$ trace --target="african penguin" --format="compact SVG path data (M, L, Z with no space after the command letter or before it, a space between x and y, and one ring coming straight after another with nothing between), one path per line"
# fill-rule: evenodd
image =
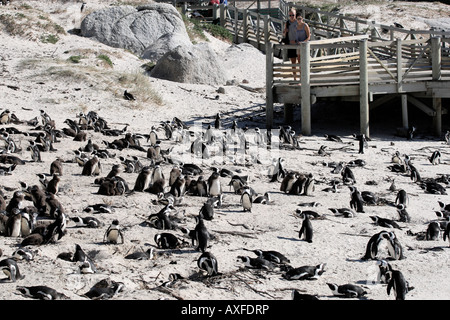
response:
M301 228L299 232L299 238L302 239L302 238L309 243L312 243L313 233L313 228L308 214L304 214L304 220L303 220Z
M117 219L113 220L111 225L107 228L106 233L105 231L103 242L115 244L119 244L119 238L121 239L121 243L124 243L124 240L123 235L121 229L119 225L119 221Z
M291 269L281 276L287 280L315 280L325 272L325 267L326 265L327 264L323 263L315 266L303 266Z
M10 258L3 259L5 260L0 261L0 268L8 278L11 282L16 282L16 280L20 280L24 278L24 276L20 274L19 268L15 260Z
M337 285L333 283L327 283L328 287L331 289L334 296L343 296L347 298L358 298L362 297L367 294L367 290L366 292L362 287L355 285L351 284Z
M55 290L47 286L43 285L39 285L37 286L19 286L15 289L18 291L23 295L30 298L42 300L57 300L68 299L68 297L62 293L58 292Z
M391 270L386 272L386 278L388 278L389 279L387 287L387 293L389 296L392 289L394 290L395 298L397 300L405 300L406 298L406 294L413 289L414 289L414 287L410 287L408 282L405 279L403 275L400 271L396 270Z
M218 263L216 257L210 252L205 252L198 258L197 262L197 266L202 270L206 271L208 277L209 276L214 276L218 275Z

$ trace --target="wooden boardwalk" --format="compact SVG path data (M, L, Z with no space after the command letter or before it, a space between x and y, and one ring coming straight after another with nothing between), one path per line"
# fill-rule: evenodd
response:
M239 9L236 5L240 0L229 1L228 6L221 5L209 6L183 6L183 13L196 10L211 10L212 16L204 19L211 21L218 21L233 34L235 43L249 43L266 53L266 125L269 130L273 125L273 103L285 103L285 112L295 105L301 105L301 130L304 135L311 135L311 108L318 99L334 98L360 101L360 132L370 136L368 111L396 97L400 97L402 102L403 127L408 129L408 102L433 118L434 132L439 137L442 133L442 114L447 114L447 109L442 104L442 98L450 98L450 32L439 30L409 30L311 8L280 0L277 14L260 9L260 0L254 0L258 4L256 9ZM295 7L302 15L311 28L311 41L300 45L280 45L283 23L291 7ZM302 59L301 64L295 64L274 58L289 48L300 48ZM293 81L292 66L301 71L301 80Z

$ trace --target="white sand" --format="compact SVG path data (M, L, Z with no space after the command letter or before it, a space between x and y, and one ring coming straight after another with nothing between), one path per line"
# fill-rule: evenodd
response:
M145 193L111 197L98 195L94 177L81 176L82 168L75 163L65 163L58 197L69 216L81 211L88 205L105 202L115 206L114 213L94 215L106 224L99 229L77 228L70 222L65 236L56 243L34 247L38 254L32 262L19 261L18 265L25 278L14 283L1 282L0 299L27 299L16 293L16 286L47 285L73 299L85 299L82 295L101 279L109 278L125 284L125 289L112 299L235 299L244 300L267 299L290 299L293 287L304 293L317 294L322 299L334 299L326 283L357 284L366 287L368 299L394 299L393 294L387 296L385 284L372 283L376 270L375 261L361 261L369 237L384 229L371 223L370 214L398 220L396 209L390 206L368 206L354 218L333 217L328 208L349 206L350 194L348 187L340 185L337 193L322 192L332 178L341 179L322 163L364 159L368 164L363 168L354 168L358 189L372 191L393 202L397 194L388 190L393 178L398 189L405 189L411 197L408 211L411 216L411 223L399 223L403 230L394 230L403 248L406 259L391 261L392 267L401 271L414 289L407 295L407 299L449 299L450 292L446 281L449 269L450 252L446 240L420 241L406 232L424 232L429 221L436 219L435 210L439 209L438 200L450 204L450 196L428 194L405 175L392 172L387 168L395 151L409 155L423 178L432 178L449 171L449 147L440 139L417 139L410 141L394 136L396 126L401 126L401 117L398 122L374 128L369 147L363 155L358 154L358 146L351 134L357 131L358 122L345 122L345 127L332 122L327 130L323 121L313 122L313 136L300 137L300 150L275 149L270 152L252 145L252 152L258 154L261 163L238 159L235 164L228 158L214 158L202 162L186 152L180 155L201 165L206 179L210 175L212 166L231 168L249 176L249 185L261 194L270 192L273 202L269 205L254 204L252 212L243 212L237 195L228 188L229 178L221 178L225 196L223 207L216 210L214 220L205 222L207 228L216 238L210 242L208 250L217 257L222 278L207 280L195 275L199 272L196 262L200 254L180 231L171 231L189 244L179 250L155 250L163 254L152 261L131 261L123 259L127 253L155 246L154 236L163 231L141 225L143 218L159 211L163 206L151 204L156 195ZM218 86L186 84L150 79L151 88L162 98L162 106L149 101L142 102L135 83L124 86L118 81L118 75L138 74L145 62L127 51L116 49L72 34L62 35L56 44L45 44L39 41L40 33L35 30L27 37L11 37L4 32L0 32L0 111L9 108L20 120L31 120L43 109L55 120L57 129L65 128L64 119L74 119L79 112L95 111L113 128L121 129L128 123L128 132L148 134L151 127L176 116L195 128L213 123L216 112L222 112L224 128L229 128L234 118L241 125L264 127L265 92L250 92L237 85L224 86L226 93L218 93ZM317 281L288 281L283 279L280 272L244 271L238 255L256 256L242 248L280 251L289 258L293 267L326 263L326 271ZM230 50L226 58L222 54L230 45L212 38L210 42L227 68L230 78L251 88L265 88L265 56L253 50ZM1 186L20 190L19 181L25 181L30 185L39 184L37 173L49 173L50 163L58 157L68 161L74 158L74 151L87 143L77 142L68 137L55 144L57 151L42 153L43 162L18 166L12 175L1 176ZM286 159L286 169L314 174L317 186L312 196L297 196L280 193L280 182L271 183L265 175L272 159L280 156ZM33 6L48 13L50 18L68 30L79 25L80 17L76 13L80 3L61 4L50 1L33 2ZM313 220L314 236L312 244L297 238L302 220L294 215L299 203L314 201L321 203L314 210L328 219ZM76 264L56 258L59 253L75 250L75 244L79 244L87 252L95 252L96 274L80 274ZM185 196L183 204L176 209L181 225L192 230L204 198ZM128 157L135 155L145 164L151 164L145 153L130 148L122 151L114 150L116 158L101 159L103 170L101 176L106 176L113 165L120 163L119 156ZM125 244L105 246L103 239L106 228L114 219L118 219L124 228ZM0 246L4 257L10 256L23 238L0 237ZM14 139L24 150L16 155L25 160L31 160L31 154L26 149L32 137L14 135ZM164 292L155 289L168 279L170 273L178 273L187 279L175 282ZM162 149L188 150L189 144L179 145L162 137ZM88 137L103 147L102 141L116 139L88 130ZM427 158L435 149L442 152L442 164L432 166ZM112 69L95 58L100 52L108 55L115 64ZM341 135L345 144L328 141L322 136L326 132ZM320 157L316 153L321 145L327 145L332 157ZM122 173L131 189L134 185L137 173ZM125 101L122 96L124 89L136 94L137 101ZM12 5L0 8L0 13L14 14L18 1ZM65 59L75 55L84 55L80 64L69 64ZM166 179L173 165L162 164ZM89 2L90 8L104 6L103 2ZM29 9L21 11L28 15L43 13ZM30 131L33 127L18 125L21 130ZM425 251L433 247L441 247L443 251ZM146 149L149 145L144 139L140 141ZM9 199L14 191L4 191ZM375 181L377 185L367 185L366 181ZM386 250L381 250L380 257L386 256Z

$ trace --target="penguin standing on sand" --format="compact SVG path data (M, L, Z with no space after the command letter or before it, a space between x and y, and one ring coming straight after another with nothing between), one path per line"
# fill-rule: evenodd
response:
M299 237L301 240L303 235L303 239L309 243L312 243L313 233L313 228L308 214L304 214L304 219L301 228L299 232Z
M408 282L405 279L403 275L400 271L396 270L392 270L387 272L386 273L386 277L389 279L387 289L387 294L390 295L391 289L394 289L395 299L398 300L405 300L406 298L406 294L410 291L414 289L414 287L410 287Z
M397 193L396 200L395 198L395 203L396 205L403 204L405 207L406 208L409 203L409 198L407 193L404 189L400 189Z
M440 234L441 230L440 225L437 221L433 221L429 223L429 224L426 231L426 240L437 240L440 238Z
M450 247L450 223L448 223L446 228L443 234L443 241L447 241L446 240L448 237L449 245Z
M242 205L243 209L243 211L247 211L251 212L252 208L252 196L249 190L246 190L242 193L240 201Z
M222 191L220 179L220 175L218 171L219 170L214 170L214 171L210 176L208 179L208 195L214 197L214 196L218 196L222 194Z
M364 202L361 194L357 189L356 187L352 186L349 187L351 194L350 207L355 210L356 210L356 212L364 213L363 204Z
M115 219L105 232L103 242L105 242L115 244L119 243L119 238L121 238L121 243L124 243L124 238L121 230L119 224L119 220Z
M18 208L14 208L8 218L6 222L6 235L10 237L18 237L22 236L21 230L21 226L22 218L21 212Z
M200 210L199 215L201 215L202 218L206 220L212 220L214 216L214 209L212 204L208 201L206 201Z
M385 284L387 284L389 280L389 278L387 278L387 272L393 270L391 265L385 260L379 260L378 259L377 264L379 268L378 277L377 277L379 282Z
M210 237L209 233L204 223L204 222L203 218L199 216L197 219L197 224L194 230L195 235L195 239L197 242L197 246L196 250L200 251L204 253L206 251ZM193 237L192 241L194 245L194 238Z

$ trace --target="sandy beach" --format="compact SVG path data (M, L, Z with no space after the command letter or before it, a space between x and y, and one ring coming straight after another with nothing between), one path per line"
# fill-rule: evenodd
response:
M271 148L256 142L256 128L265 133L265 55L247 44L233 45L208 36L209 42L223 62L230 84L221 86L199 85L172 82L145 76L142 66L147 62L129 52L66 32L55 44L42 42L42 31L32 22L21 35L11 35L0 24L0 112L9 109L22 123L0 124L0 129L14 127L21 132L9 134L19 149L13 154L26 162L1 176L0 188L8 204L14 193L23 189L22 183L41 186L40 173L51 181L50 164L57 158L61 159L64 169L56 196L67 215L66 234L54 243L27 247L36 253L31 261L19 260L17 264L24 278L13 282L0 274L0 300L32 299L19 293L16 287L46 285L74 300L90 299L85 295L100 280L107 279L124 284L111 300L290 300L293 290L325 300L341 299L334 296L327 283L359 285L366 291L365 300L395 300L394 294L387 295L387 284L378 282L378 259L386 259L395 270L399 270L413 289L405 295L407 300L448 300L450 295L447 281L450 255L449 242L443 240L444 229L437 240L421 239L430 222L438 219L439 201L449 205L450 195L427 192L420 181L414 182L408 173L394 172L392 158L397 151L403 160L407 156L420 174L422 180L444 178L450 174L450 149L443 136L449 128L448 115L444 115L442 137L434 137L429 130L433 120L411 106L411 122L419 129L412 140L397 136L396 129L401 126L401 103L377 108L371 115L371 136L362 155L355 137L359 129L358 106L348 103L319 104L313 109L312 136L301 136L298 107L292 129L297 131L297 147L279 140L278 130L273 131ZM269 204L253 203L251 211L244 211L240 201L241 195L230 186L231 176L220 176L223 195L222 205L214 209L214 219L203 221L211 236L207 249L217 258L219 275L208 278L196 263L201 253L181 228L195 230L197 215L208 198L187 194L169 213L179 228L172 230L161 230L152 226L148 218L165 208L156 195L148 192L134 192L112 196L98 194L99 186L94 180L107 176L115 164L122 168L120 175L132 190L140 172L126 172L122 160L135 158L153 170L154 164L146 155L151 143L147 139L152 127L156 128L162 151L169 151L170 161L159 162L165 177L167 192L171 169L178 163L194 163L200 167L205 181L213 174L213 168L226 169L247 178L247 184L259 195L270 194ZM86 129L86 141L76 141L70 136L59 137L53 144L54 150L41 152L42 162L35 162L28 148L39 130L26 122L36 118L42 124L41 109L52 118L58 131L68 127L66 119L79 121L79 114L93 112L106 121L110 129L125 130L119 136L110 136ZM77 13L82 2L30 1L14 1L6 6L0 6L0 15L21 13L30 19L56 22L67 31L79 26L82 16ZM323 274L312 280L286 280L283 267L267 270L246 268L239 256L257 257L251 250L277 250L287 257L291 268L326 264ZM204 159L189 152L196 133L205 131L209 124L213 127L217 112L221 114L222 127L212 133L218 138L231 134L233 120L242 129L246 127L247 149L243 150L238 140L223 154L218 143L210 144L210 158ZM308 195L288 194L280 190L282 178L272 183L269 175L274 159L283 158L286 171L312 175L315 189ZM362 260L370 237L382 231L394 232L403 250L404 260L390 260L388 251L382 243L376 260ZM75 151L84 149L88 139L113 154L107 158L100 158L101 172L98 176L84 176ZM336 216L329 208L350 208L351 186L376 194L377 204L364 203L364 212L357 212L354 217ZM62 253L74 253L77 244L90 256L96 268L96 273L82 274L78 263L57 257ZM161 122L173 123L174 116L185 123L193 134L180 142L166 137ZM311 220L314 232L311 244L298 236L303 220L299 210L312 210L320 216ZM0 240L1 260L11 257L25 238L1 235ZM124 137L125 133L138 135L141 148L111 149L108 144ZM104 243L105 231L117 219L122 229L123 244ZM154 237L165 231L179 238L180 246L175 249L158 248ZM409 222L400 221L395 202L400 189L407 191ZM79 227L70 217L96 217L103 224L97 228ZM341 162L352 169L355 179L354 184L345 182L340 171L333 173L334 167ZM154 249L154 258L140 261L125 258L129 253ZM378 226L369 216L377 216L397 221L401 229ZM109 213L85 212L85 208L95 204L106 204L113 210ZM283 125L282 106L275 106L276 126ZM434 166L428 159L434 151L441 151L441 162ZM102 0L88 3L90 11L107 5ZM123 98L124 89L134 94L137 100L130 101ZM450 6L434 3L440 11L450 13ZM110 56L112 67L99 59L100 54ZM324 135L338 135L342 141L331 141ZM70 56L83 56L79 63L70 62ZM357 160L363 160L363 166L349 166ZM336 192L326 191L336 180ZM318 151L323 145L327 154L321 156ZM33 201L25 200L23 206L33 205ZM448 181L439 183L445 188L449 188ZM32 8L20 6L31 3ZM85 152L89 160L94 156Z

